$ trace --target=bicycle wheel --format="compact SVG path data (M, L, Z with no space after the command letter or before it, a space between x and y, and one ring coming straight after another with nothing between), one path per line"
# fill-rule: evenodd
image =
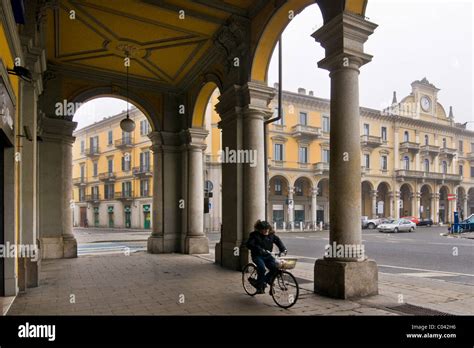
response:
M250 283L249 279L254 279L255 284L257 280L257 270L256 266L252 263L248 263L244 268L242 272L242 281L243 287L245 291L248 295L253 296L257 293L257 289Z
M272 297L274 301L279 307L287 309L293 306L297 302L299 295L299 286L294 276L290 273L286 271L280 271L274 279L271 286L270 292Z

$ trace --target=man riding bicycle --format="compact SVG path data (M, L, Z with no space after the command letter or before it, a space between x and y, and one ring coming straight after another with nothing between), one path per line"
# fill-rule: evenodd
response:
M286 254L287 252L286 248L278 236L276 236L274 231L271 226L267 221L262 221L258 220L254 225L255 231L251 232L245 246L251 251L252 262L253 261L257 267L257 279L255 283L254 279L248 279L257 289L257 294L263 294L266 284L270 284L278 269L273 256L271 253L273 249L273 244L276 244L280 252ZM266 274L266 268L270 271Z

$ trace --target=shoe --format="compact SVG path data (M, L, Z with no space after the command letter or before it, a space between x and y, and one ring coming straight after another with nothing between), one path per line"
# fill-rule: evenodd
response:
M257 283L256 279L249 277L248 280L251 285L256 288L257 288Z
M265 294L265 289L264 288L260 288L259 290L258 288L256 294Z

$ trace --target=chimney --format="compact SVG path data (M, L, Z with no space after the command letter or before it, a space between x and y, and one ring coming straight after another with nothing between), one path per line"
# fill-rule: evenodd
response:
M454 118L452 106L450 106L449 113L449 118L453 119Z
M310 91L309 92L309 96L314 96L314 92L312 90Z
M397 104L397 100L396 91L394 91L393 94L392 104Z
M298 88L298 94L304 94L305 96L306 92L305 88Z

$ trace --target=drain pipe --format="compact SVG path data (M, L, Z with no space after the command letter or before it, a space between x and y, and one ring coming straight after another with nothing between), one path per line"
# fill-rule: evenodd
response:
M280 35L278 46L279 46L278 51L278 112L277 117L272 118L264 122L264 154L265 176L265 220L268 221L268 183L269 181L268 174L267 137L267 125L276 121L280 120L282 117L282 36Z

